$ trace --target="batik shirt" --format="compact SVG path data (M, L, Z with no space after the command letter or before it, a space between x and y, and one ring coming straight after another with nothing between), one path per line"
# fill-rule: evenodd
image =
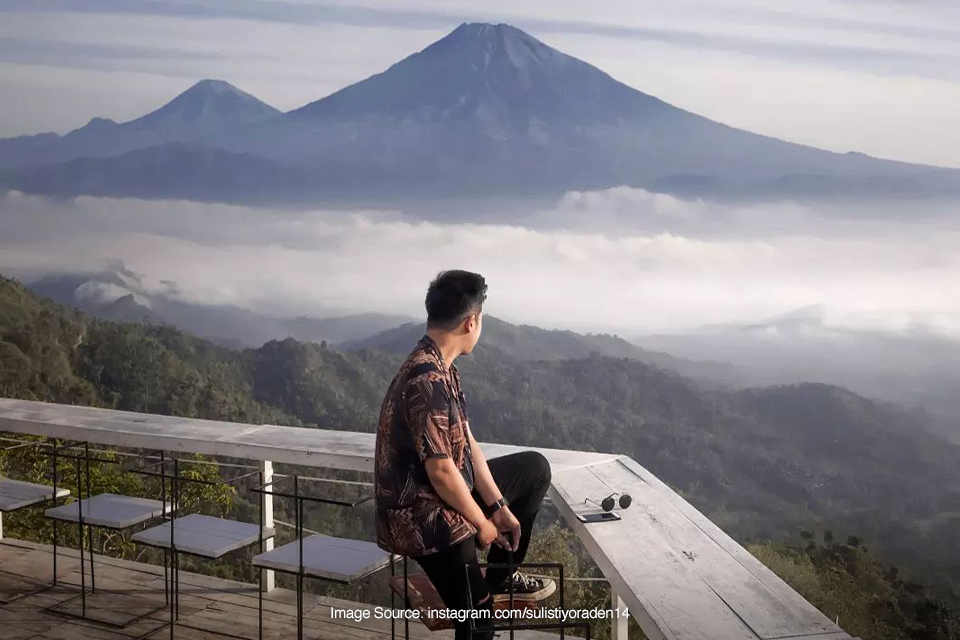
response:
M450 458L471 490L474 482L465 399L460 386L460 378L455 366L445 367L442 354L432 339L425 335L402 365L389 387L381 408L375 452L376 531L378 545L387 551L412 557L418 557L436 552L476 534L475 528L437 494L427 475L425 463L428 458Z

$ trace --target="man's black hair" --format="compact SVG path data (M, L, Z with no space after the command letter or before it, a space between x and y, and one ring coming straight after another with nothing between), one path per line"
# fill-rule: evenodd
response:
M439 273L429 285L425 301L427 313L427 327L453 331L469 314L480 312L486 298L487 286L483 277L479 274L461 270L447 270Z

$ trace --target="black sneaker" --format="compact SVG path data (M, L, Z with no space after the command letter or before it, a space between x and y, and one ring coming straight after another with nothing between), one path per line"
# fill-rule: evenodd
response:
M513 586L513 598L517 601L540 601L552 595L556 589L556 584L552 579L532 577L517 571L500 586L490 586L494 602L510 601L511 582Z

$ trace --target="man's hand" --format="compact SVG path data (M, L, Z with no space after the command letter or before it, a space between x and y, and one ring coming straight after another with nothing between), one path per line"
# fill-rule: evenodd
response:
M492 520L484 520L479 528L475 537L478 549L483 550L489 547L491 543L498 539L499 535L497 527Z
M515 552L518 550L521 533L521 526L519 522L506 505L497 510L492 517L492 521L496 526L497 531L509 534L509 540L504 540L510 545L503 547L507 550Z

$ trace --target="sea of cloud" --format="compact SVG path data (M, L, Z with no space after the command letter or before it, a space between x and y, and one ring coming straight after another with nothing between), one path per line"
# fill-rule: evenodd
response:
M513 321L588 331L614 331L627 335L683 332L721 323L748 323L813 306L820 310L824 327L905 334L919 332L960 339L960 214L958 204L896 204L887 211L874 205L773 203L734 206L704 201L690 201L623 187L597 192L574 192L509 224L486 224L480 214L473 223L428 222L398 211L336 210L298 211L187 202L81 197L59 201L12 192L0 197L0 273L30 280L52 273L98 272L110 261L119 261L138 275L144 290L202 304L233 305L276 316L311 316L368 311L421 316L424 286L440 269L463 268L483 272L490 285L488 312ZM109 297L124 294L123 286L86 293Z

